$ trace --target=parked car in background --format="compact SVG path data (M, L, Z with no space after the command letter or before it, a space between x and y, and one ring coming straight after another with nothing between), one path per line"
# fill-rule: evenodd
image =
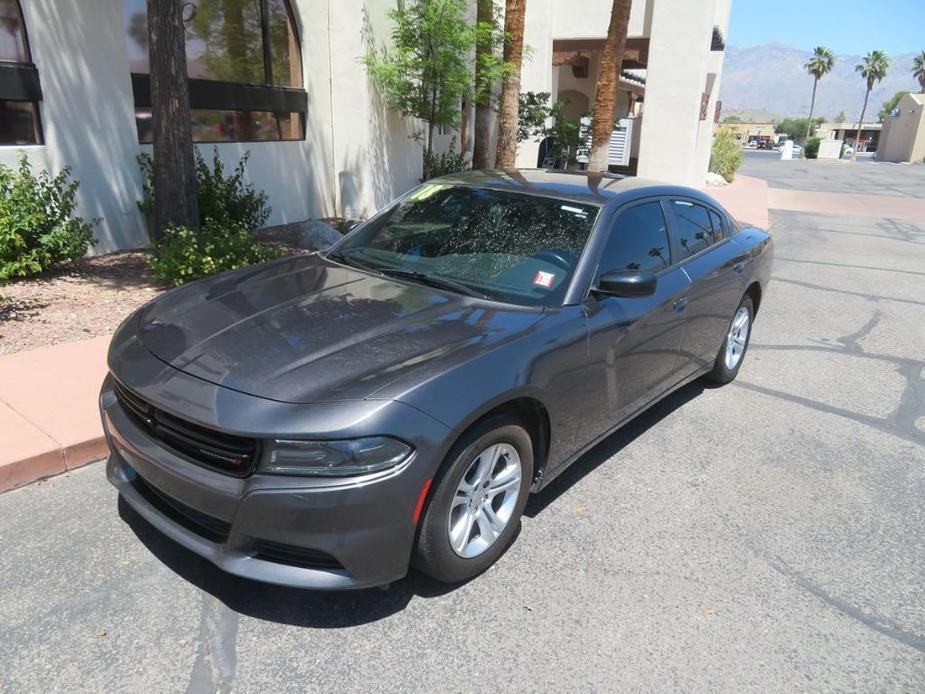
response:
M125 501L160 532L233 575L290 586L331 589L377 586L402 578L412 564L440 581L457 582L475 576L497 561L515 536L528 495L544 488L593 445L676 389L700 377L727 384L739 373L771 272L771 239L766 231L738 223L712 198L698 190L626 178L534 170L465 173L429 181L397 200L324 253L284 258L211 277L168 292L125 319L113 338L99 404L111 452L106 473ZM740 413L729 412L730 427L748 426Z
M774 144L769 140L759 140L757 147L760 150L771 150L774 148Z

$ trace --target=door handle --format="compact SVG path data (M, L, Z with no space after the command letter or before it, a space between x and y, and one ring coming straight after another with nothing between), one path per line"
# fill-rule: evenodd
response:
M678 299L673 303L673 310L676 312L680 312L684 311L688 303L687 297L682 297Z

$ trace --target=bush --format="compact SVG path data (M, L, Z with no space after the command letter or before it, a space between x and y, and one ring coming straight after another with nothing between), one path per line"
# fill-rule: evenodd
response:
M220 272L233 269L279 257L282 253L279 249L265 245L258 240L254 231L240 224L225 226L210 219L198 232L185 227L171 227L166 229L163 239L153 246L150 265L156 279L175 286Z
M252 184L244 183L244 175L249 153L244 154L230 176L226 176L216 147L213 152L211 168L196 148L195 153L196 161L197 195L200 223L204 227L209 218L221 225L230 227L241 226L250 230L257 230L264 225L270 213L267 194L262 191L256 191ZM143 176L143 199L137 203L142 213L149 217L154 213L154 163L151 154L141 153L137 159Z
M740 144L729 130L719 130L713 140L710 167L710 171L719 174L728 182L732 182L736 172L743 162L743 156Z
M422 181L464 171L470 168L468 157L465 153L457 153L455 150L455 144L452 139L448 151L438 154L431 152L425 152L424 158L425 166L425 177Z
M804 156L809 159L817 159L821 141L821 139L817 137L812 137L805 144L803 151Z
M79 183L70 179L70 170L67 166L54 178L45 170L34 176L27 155L22 153L17 170L0 164L0 280L27 276L41 272L59 263L76 259L85 255L90 245L95 242L92 236L93 227L99 220L87 220L73 215Z

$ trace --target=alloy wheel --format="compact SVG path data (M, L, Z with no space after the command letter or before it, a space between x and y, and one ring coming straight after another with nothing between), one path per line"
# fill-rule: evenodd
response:
M742 358L746 347L749 334L750 315L747 306L740 306L737 311L733 319L728 333L726 342L725 361L726 368L732 371L737 367Z
M490 446L481 452L470 464L460 481L450 507L448 530L450 544L455 553L464 558L473 558L483 553L498 539L510 522L516 506L521 484L522 464L516 449L511 444L499 443Z

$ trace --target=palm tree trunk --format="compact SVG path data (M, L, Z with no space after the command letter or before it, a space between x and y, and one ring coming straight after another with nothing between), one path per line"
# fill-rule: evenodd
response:
M814 106L818 82L819 80L817 76L814 80L811 103L811 109L810 109L808 122L803 144L804 150L812 132L812 125L814 110Z
M857 154L859 149L863 120L866 110L872 86L868 85L863 106L858 125L856 140L853 153L852 154L852 161L856 161Z
M607 171L610 138L613 130L616 101L616 94L625 48L631 5L631 0L614 0L606 43L602 55L592 115L592 136L589 171L602 172Z
M524 29L526 0L506 0L505 21L505 33L506 39L503 57L504 61L512 65L511 73L505 77L503 84L499 117L499 127L496 160L496 167L501 168L514 168L516 160L518 116L518 112L523 54Z
M490 156L490 132L492 112L491 107L491 85L482 83L484 79L481 68L482 58L491 51L491 41L489 36L484 36L479 32L480 40L476 46L475 81L477 88L482 90L475 102L475 113L473 133L474 141L472 168L477 169L486 169L491 167ZM479 28L484 23L491 23L493 19L493 0L478 0L476 21Z
M191 130L191 120L185 47L185 29L182 18L182 2L178 0L147 0L149 43L154 162L154 227L152 231L152 241L159 240L168 225L181 225L198 230L199 221L193 144Z

